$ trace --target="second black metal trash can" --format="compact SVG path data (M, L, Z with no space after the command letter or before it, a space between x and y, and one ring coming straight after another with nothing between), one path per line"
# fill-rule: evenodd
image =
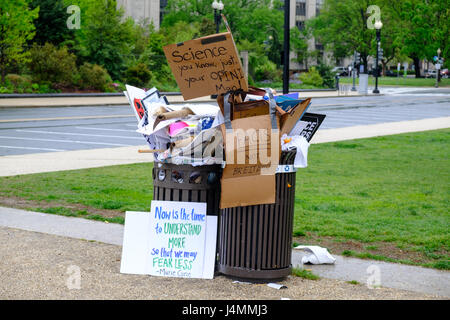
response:
M281 168L288 169L276 174L276 204L257 205L224 209L220 212L219 247L219 272L226 275L244 278L261 279L265 280L283 278L291 273L291 257L296 175L295 170L289 170L294 162L296 151L283 152L280 161Z

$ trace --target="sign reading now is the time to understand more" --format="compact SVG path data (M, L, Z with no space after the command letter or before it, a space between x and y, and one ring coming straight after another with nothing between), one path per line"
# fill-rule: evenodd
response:
M151 212L126 212L121 265L121 273L138 274L147 274L156 276L212 279L214 274L217 227L217 217L206 215L206 203L199 203L164 201L151 201Z
M206 203L172 202L152 201L150 221L150 231L153 236L150 238L149 271L150 275L162 276L196 278L201 278L203 273L204 254L206 234Z

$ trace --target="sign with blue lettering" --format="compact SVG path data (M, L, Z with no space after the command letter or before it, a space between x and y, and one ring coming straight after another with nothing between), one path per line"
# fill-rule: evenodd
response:
M217 226L217 216L206 216L206 203L181 202L169 201L151 201L151 212L126 212L121 268L121 273L146 274L157 276L212 279L214 273Z
M206 227L206 203L179 202L169 201L152 201L151 205L150 224L150 235L149 270L149 274L157 276L163 276L193 278L202 278L205 247Z

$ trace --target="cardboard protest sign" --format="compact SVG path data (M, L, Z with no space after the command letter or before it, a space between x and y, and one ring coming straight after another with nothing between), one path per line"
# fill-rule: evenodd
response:
M226 154L226 165L223 171L221 182L221 196L220 209L232 207L274 203L276 185L275 174L279 157L278 130L272 130L270 114L233 120L232 123L233 130L223 130L226 144L225 150Z
M185 100L239 89L248 90L247 80L232 36L230 32L225 32L183 42L184 43L173 44L163 47L164 52L179 87Z

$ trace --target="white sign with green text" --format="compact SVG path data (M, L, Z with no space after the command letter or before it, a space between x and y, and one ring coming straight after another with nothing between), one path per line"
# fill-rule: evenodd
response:
M206 216L206 203L163 201L152 201L150 213L127 212L125 223L124 239L121 270L122 273L131 273L148 274L156 276L212 279L214 273L217 226L217 216Z

